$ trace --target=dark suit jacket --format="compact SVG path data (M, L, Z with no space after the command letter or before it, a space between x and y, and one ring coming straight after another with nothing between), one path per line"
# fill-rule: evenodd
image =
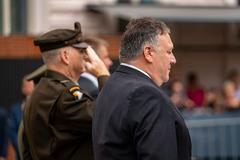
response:
M45 77L42 78L33 92L30 98L26 103L24 115L24 130L27 138L26 149L29 149L30 154L24 150L24 160L30 159L39 160L77 160L81 159L86 160L93 160L91 137L92 115L94 107L94 101L88 94L77 85L65 76L57 72L48 70ZM104 82L107 77L102 77L100 87Z
M134 69L124 66L120 66L114 74L110 78L104 87L97 100L97 104L93 121L93 143L95 160L176 160L191 160L191 142L188 130L180 113L177 108L173 106L169 99L152 81L152 80L142 73Z

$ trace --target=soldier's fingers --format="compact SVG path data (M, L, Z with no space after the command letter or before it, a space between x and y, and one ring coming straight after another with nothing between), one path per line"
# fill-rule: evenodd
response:
M93 64L89 62L86 62L85 64L85 68L87 71L91 71L93 68Z
M85 61L90 62L90 59L87 53L84 53L83 58Z
M93 47L88 46L87 50L86 48L87 54L88 55L90 60L98 60L99 58L95 52L92 48Z

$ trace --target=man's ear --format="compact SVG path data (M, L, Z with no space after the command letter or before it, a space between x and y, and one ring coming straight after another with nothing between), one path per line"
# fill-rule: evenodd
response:
M143 54L144 58L148 63L152 63L153 61L153 51L152 46L148 45L145 45L143 50Z
M60 58L63 63L67 65L69 65L70 61L69 60L69 50L65 48L63 48L60 52Z

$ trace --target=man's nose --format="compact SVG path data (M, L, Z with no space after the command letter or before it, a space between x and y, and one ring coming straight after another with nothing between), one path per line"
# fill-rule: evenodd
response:
M176 64L176 59L174 55L172 55L171 60L171 64Z

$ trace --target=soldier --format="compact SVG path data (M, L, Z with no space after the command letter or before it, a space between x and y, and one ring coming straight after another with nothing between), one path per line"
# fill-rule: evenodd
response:
M92 117L94 106L94 102L91 96L80 87L77 82L80 76L80 74L86 71L98 77L99 86L100 90L110 74L104 64L95 53L92 48L82 41L82 35L80 23L76 22L75 25L75 30L63 29L59 29L48 32L34 41L35 45L39 46L42 53L42 58L47 67L47 71L36 86L30 98L26 103L24 115L24 128L30 155L33 160L76 160L80 159L88 160L92 159L91 130Z

